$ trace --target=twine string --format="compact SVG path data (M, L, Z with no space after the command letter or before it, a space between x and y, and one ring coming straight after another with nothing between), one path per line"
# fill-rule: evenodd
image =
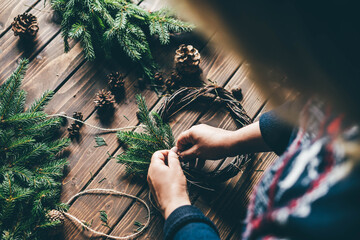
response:
M83 195L90 194L101 194L119 196L123 196L128 197L134 199L138 201L144 205L148 213L147 221L141 229L135 233L125 236L117 236L111 235L101 232L95 230L85 224L80 220L76 217L71 214L66 212L61 212L72 221L77 223L92 233L97 235L98 236L104 237L117 240L126 240L135 238L142 234L147 227L149 226L150 220L150 216L151 212L149 207L147 203L145 201L138 197L133 195L118 191L110 189L105 189L97 188L95 189L90 189L82 191L76 194L69 199L66 204L69 204L74 200L79 197Z
M140 124L141 125L125 127L111 129L99 127L93 125L81 120L79 120L75 118L68 116L67 116L63 114L53 114L51 115L46 116L49 117L62 117L76 121L93 128L98 130L110 132L113 132L126 130L135 129L139 127L140 127L144 126Z

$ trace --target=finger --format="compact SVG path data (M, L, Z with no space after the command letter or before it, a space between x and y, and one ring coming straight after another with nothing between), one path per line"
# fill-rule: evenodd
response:
M177 141L176 146L177 147L179 151L183 151L183 150L187 149L188 146L193 144L193 141L191 131L187 130L180 134Z
M154 188L152 184L151 183L151 179L148 180L150 180L149 182L149 186L151 194L151 195L155 202L156 206L157 207L159 207L160 206L158 200L155 189Z
M169 150L168 157L168 166L173 169L181 169L180 162L178 156L175 152L171 150L170 152Z
M161 151L156 151L152 156L151 160L151 164L155 164L166 165L166 161L168 154L169 150L159 150Z
M181 160L190 161L196 159L198 157L197 154L197 148L196 146L192 146L191 148L181 152L180 155L180 157L183 159Z

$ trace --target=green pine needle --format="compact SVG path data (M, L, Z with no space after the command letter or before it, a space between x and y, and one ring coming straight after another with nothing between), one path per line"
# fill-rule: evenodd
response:
M67 206L59 203L61 180L67 160L56 156L70 143L68 139L54 139L56 129L60 127L60 118L47 118L43 110L53 95L53 91L47 91L26 110L24 109L26 97L26 92L20 89L28 64L28 60L24 59L19 62L18 68L14 72L0 87L0 229L1 239L45 239L49 229L58 225L61 221L50 222L46 215L49 210L53 209L66 210Z
M105 139L101 137L97 136L95 137L95 141L97 145L94 147L98 147L105 146L108 144L105 142Z
M161 44L169 44L171 33L189 32L195 27L190 24L177 19L173 13L167 9L163 9L153 12L149 12L138 5L127 0L51 0L52 8L62 16L61 30L64 41L65 52L69 51L69 38L80 40L86 59L93 60L100 55L104 55L108 57L115 57L111 54L115 51L118 56L118 50L121 50L123 54L141 67L145 76L151 78L155 69L155 64L151 52L149 41L152 36L157 35Z
M126 151L116 157L119 163L125 164L128 173L133 174L146 175L150 162L153 153L159 150L170 149L174 146L174 138L170 126L164 123L158 114L154 112L150 113L142 96L138 95L136 97L138 105L139 111L137 115L140 121L144 126L144 132L140 133L129 131L121 131L117 133L119 140L127 145L128 147Z

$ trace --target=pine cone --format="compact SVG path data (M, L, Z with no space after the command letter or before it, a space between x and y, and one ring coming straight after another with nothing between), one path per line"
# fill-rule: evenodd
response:
M108 81L109 88L110 88L112 92L114 92L118 93L124 90L124 77L121 73L117 72L112 72L114 73L111 73L106 76Z
M164 83L163 77L163 73L162 72L159 72L155 73L154 77L154 81L156 85L162 86Z
M74 112L73 114L73 118L77 119L78 120L83 121L83 114L80 112ZM81 128L83 124L82 122L81 122L75 121L75 123L79 125Z
M28 13L24 13L14 18L14 20L11 25L15 36L19 35L21 37L28 37L32 38L35 36L39 29L37 21L37 18L33 15Z
M76 123L72 123L68 128L69 136L71 139L78 138L80 134L80 126Z
M52 230L48 232L50 236L54 236L62 232L63 231L63 227L65 219L64 214L57 210L50 210L46 215L46 217L50 220L48 221L54 222L59 220L61 224L57 226L56 227L51 229Z
M181 44L177 50L176 49L175 60L174 58L176 68L179 74L184 75L189 75L194 74L199 72L200 70L199 66L201 57L199 51L191 45L189 45Z
M97 93L95 98L94 101L97 108L109 110L109 109L113 109L115 101L114 99L114 95L112 95L111 91L107 91L104 89L103 89Z
M58 220L62 223L64 223L64 218L65 220L64 214L57 210L52 210L47 213L47 218L52 222L58 221Z
M243 100L243 96L242 89L240 88L235 88L231 90L232 94L235 98L236 99L239 101L242 101Z
M169 79L166 79L165 84L166 88L168 89L166 90L171 90L175 88L176 86L176 82L171 78L167 78Z
M179 72L175 71L172 71L171 73L171 77L172 81L176 82L174 83L178 83L182 80L182 76L177 73Z

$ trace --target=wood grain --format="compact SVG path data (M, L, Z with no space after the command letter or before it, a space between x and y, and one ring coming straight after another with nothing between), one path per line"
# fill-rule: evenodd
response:
M53 18L53 13L51 9L48 1L45 8L43 8L43 0L37 4L40 6L41 4L41 11L39 11L31 8L30 12L36 15L38 19L39 31L34 41L25 41L14 35L12 31L6 32L4 36L0 38L0 67L0 83L4 81L4 79L12 73L18 65L17 62L20 58L29 58L33 59L37 56L39 60L44 61L43 57L36 54L40 51L54 38L54 36L58 34L60 28L58 24L54 23ZM63 50L63 44L55 40L52 45L53 48L55 44L58 48ZM23 1L18 4L24 4Z

